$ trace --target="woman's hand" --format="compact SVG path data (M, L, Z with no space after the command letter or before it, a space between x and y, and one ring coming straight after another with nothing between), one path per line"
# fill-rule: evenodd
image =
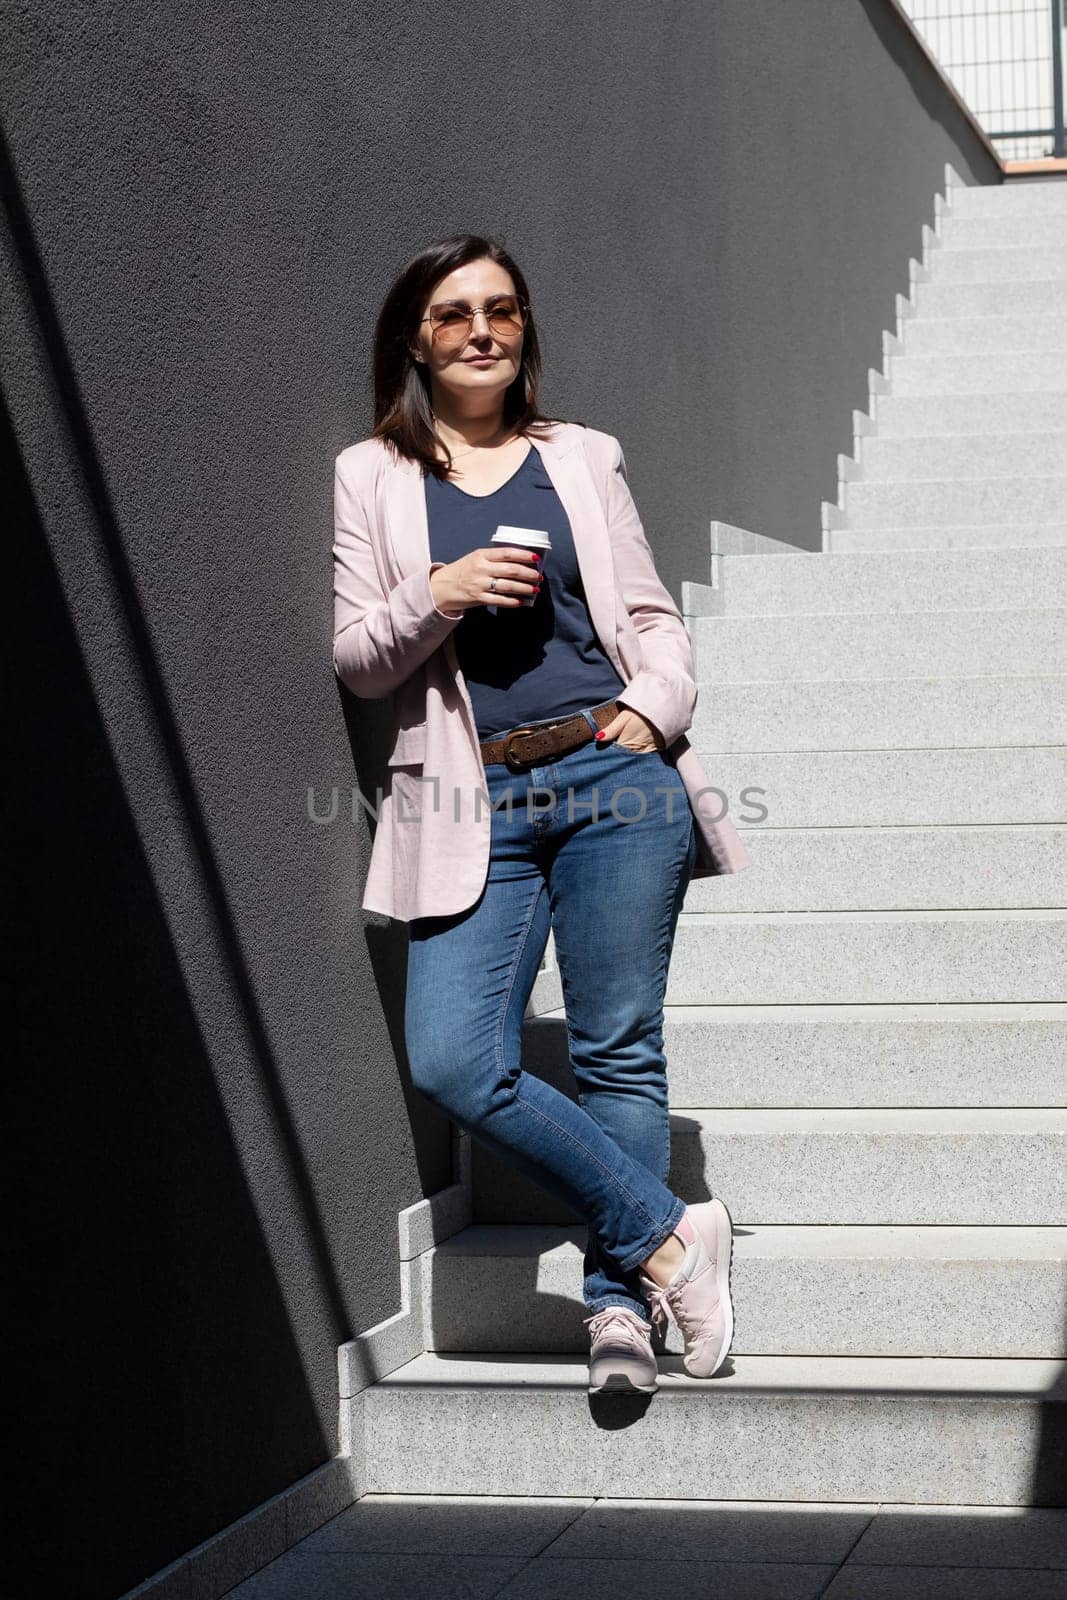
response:
M478 605L495 605L507 608L521 606L530 593L537 593L541 584L540 555L535 551L500 544L473 550L455 562L437 565L431 570L430 583L435 604L445 612L464 612ZM496 578L496 589L489 589L490 580Z
M655 749L662 751L665 747L663 738L658 728L640 713L625 706L605 728L600 743L605 744L612 738L624 748L640 752L650 752Z

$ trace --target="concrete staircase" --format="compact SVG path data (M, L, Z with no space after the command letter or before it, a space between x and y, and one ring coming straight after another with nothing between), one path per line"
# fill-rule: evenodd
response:
M692 883L675 944L665 1021L674 1138L670 1186L692 1201L720 1192L735 1218L735 1343L723 1374L703 1383L684 1374L673 1330L662 1356L659 1394L633 1402L587 1395L581 1278L584 1225L554 1198L465 1138L471 1222L410 1259L424 1351L351 1395L348 1431L365 1445L366 1491L1067 1506L1065 1287L1067 1256L1067 474L1067 179L965 189L948 169L946 191L870 394L818 554L715 524L710 582L685 586L702 694L692 735L757 861L749 873ZM526 1065L572 1095L558 974L539 976L526 1023Z

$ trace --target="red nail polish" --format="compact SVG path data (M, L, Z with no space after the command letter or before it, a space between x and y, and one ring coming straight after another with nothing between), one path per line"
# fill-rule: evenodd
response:
M596 732L595 739L599 742L605 738L605 734L603 730Z

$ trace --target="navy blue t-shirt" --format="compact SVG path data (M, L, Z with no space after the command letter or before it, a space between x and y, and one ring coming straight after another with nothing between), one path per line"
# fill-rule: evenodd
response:
M531 607L480 605L468 610L451 634L470 695L480 741L495 736L518 724L561 716L615 698L624 686L594 631L580 574L570 521L534 445L512 477L489 495L477 496L427 474L425 482L431 561L453 562L477 548L488 547L499 524L547 531L552 547L544 562L545 582Z

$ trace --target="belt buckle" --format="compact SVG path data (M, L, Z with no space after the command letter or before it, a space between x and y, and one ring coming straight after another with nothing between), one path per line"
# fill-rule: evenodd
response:
M535 734L546 730L529 727L519 727L508 732L503 739L503 759L510 771L517 772L521 770L521 765L515 764L522 762L523 758L519 755L513 755L513 741L524 734Z

